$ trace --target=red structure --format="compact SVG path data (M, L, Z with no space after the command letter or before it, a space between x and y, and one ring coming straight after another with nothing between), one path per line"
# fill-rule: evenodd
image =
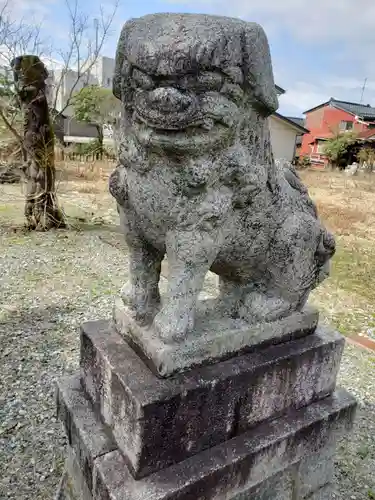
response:
M330 100L311 109L304 112L306 116L305 127L310 131L303 136L300 156L306 156L310 158L313 165L318 166L325 167L327 163L327 159L324 154L324 143L339 132L345 133L346 132L355 131L362 134L371 128L375 128L375 108L368 105L364 105L356 103L341 101L331 98Z

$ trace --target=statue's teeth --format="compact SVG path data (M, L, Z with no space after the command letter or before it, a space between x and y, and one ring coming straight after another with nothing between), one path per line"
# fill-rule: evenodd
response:
M211 119L205 119L203 123L202 122L202 127L207 130L211 130L214 126L214 121Z

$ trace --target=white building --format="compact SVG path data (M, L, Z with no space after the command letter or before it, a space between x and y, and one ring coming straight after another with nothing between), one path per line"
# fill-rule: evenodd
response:
M275 159L284 160L291 162L293 161L296 155L296 146L299 137L308 132L305 128L291 119L284 116L278 113L275 113L269 117L269 124L272 148L273 150L273 155ZM279 96L286 92L280 87L276 86L276 89Z
M104 56L100 56L93 64L89 61L82 67L81 74L81 78L74 69L69 69L52 67L46 62L50 75L47 82L48 88L48 95L50 103L55 106L56 111L63 111L64 116L73 116L73 110L71 106L66 106L72 95L88 85L98 85L107 88L112 88L112 82L115 63L115 59Z
M70 69L63 69L61 70L49 70L49 77L47 81L47 93L50 104L58 111L63 111L64 116L73 116L73 111L72 106L66 106L73 95L87 85L92 85L97 84L97 80L89 74L85 74L79 78L78 72Z
M89 70L90 75L95 79L97 85L106 88L112 88L112 84L114 71L115 67L115 60L116 59L104 56L101 56L95 61ZM86 67L90 64L90 60L86 66Z

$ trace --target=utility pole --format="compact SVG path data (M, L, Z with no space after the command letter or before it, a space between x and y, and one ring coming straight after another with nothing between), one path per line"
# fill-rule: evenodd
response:
M367 76L364 81L364 83L362 89L361 98L360 102L362 105L365 90L367 82Z

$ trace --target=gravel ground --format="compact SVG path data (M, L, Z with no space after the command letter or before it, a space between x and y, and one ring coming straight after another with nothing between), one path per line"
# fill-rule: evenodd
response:
M75 371L78 365L79 348L78 327L83 320L109 317L114 295L126 279L128 271L125 247L120 236L113 226L97 226L43 234L15 232L3 225L0 229L0 421L0 498L23 500L52 500L63 468L65 436L55 418L54 383L59 376ZM337 457L337 499L375 499L375 354L347 344L342 364L339 383L351 391L359 400L360 406L355 427L351 435L340 444ZM103 216L107 222L116 222L113 206ZM91 207L92 201L87 195L87 202ZM212 281L208 280L207 287L212 288Z

